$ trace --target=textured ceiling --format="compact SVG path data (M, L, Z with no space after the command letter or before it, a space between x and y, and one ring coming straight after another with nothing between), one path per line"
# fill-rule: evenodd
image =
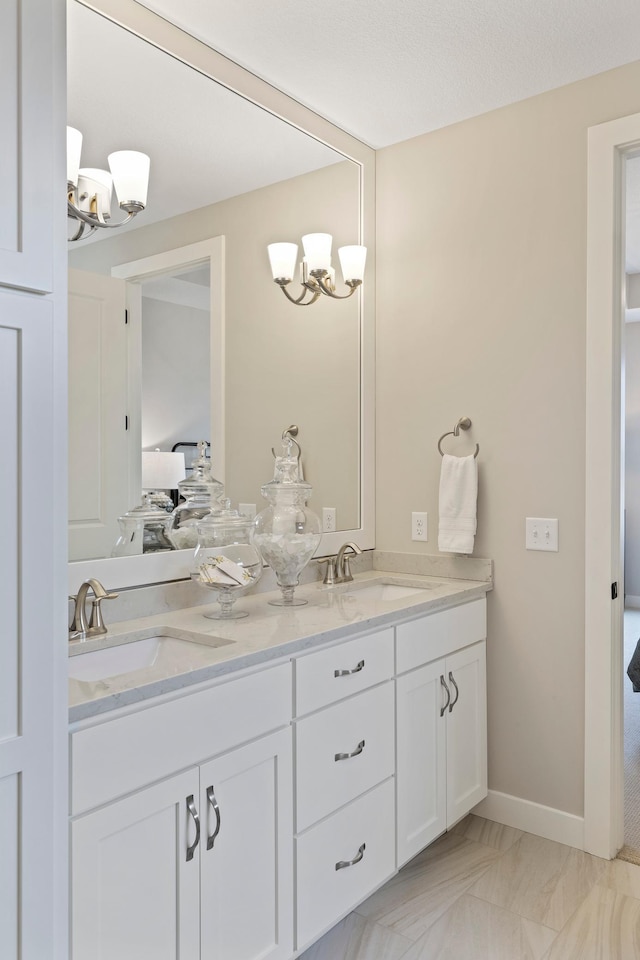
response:
M391 144L634 60L640 56L640 2L636 0L321 0L280 0L266 4L265 0L179 0L140 0L145 5L374 147Z

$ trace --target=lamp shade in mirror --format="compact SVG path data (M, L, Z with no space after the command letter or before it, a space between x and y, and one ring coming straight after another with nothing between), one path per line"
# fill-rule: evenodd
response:
M303 247L309 273L317 270L329 272L331 265L331 257L332 235L324 233L315 233L313 234L308 234L302 237Z
M357 281L363 282L367 250L365 246L359 245L348 245L339 248L338 251L344 282L346 283Z
M75 128L67 126L67 182L77 186L83 136L81 132Z
M141 478L141 485L144 490L168 490L177 488L179 482L186 477L184 452L166 452L155 450L155 451L142 451Z

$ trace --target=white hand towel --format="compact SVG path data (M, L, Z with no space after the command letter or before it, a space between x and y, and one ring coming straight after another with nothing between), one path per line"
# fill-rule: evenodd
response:
M477 527L477 461L474 456L458 457L445 454L442 458L441 474L439 490L439 524L438 547L440 551L465 554L472 554L474 545L474 539Z

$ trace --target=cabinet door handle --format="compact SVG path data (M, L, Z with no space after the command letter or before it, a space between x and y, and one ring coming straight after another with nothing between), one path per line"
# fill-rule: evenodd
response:
M215 797L214 788L212 784L211 786L207 787L206 794L207 801L214 811L216 818L216 826L213 834L207 837L207 851L213 848L215 840L219 833L221 825L221 815L219 806Z
M363 739L352 752L346 753L336 753L333 760L338 761L345 760L356 756L362 753L364 749L365 745L365 740Z
M365 664L365 659L359 661L355 668L351 669L341 670L334 670L334 678L351 675L360 672L364 668Z
M186 860L188 862L192 860L200 839L200 821L195 804L193 795L189 795L186 799L186 803L188 812L192 818L196 829L196 835L193 844L187 847Z
M440 681L441 685L444 689L447 695L447 699L445 704L441 707L440 712L440 717L442 718L450 704L451 700L451 693L444 679L444 675L440 675Z
M344 861L340 861L335 864L335 870L337 871L354 865L360 862L363 858L366 845L364 842L359 848L357 853L355 857L351 860Z
M455 699L449 704L449 713L451 713L455 705L458 701L459 697L459 689L453 676L452 672L450 670L449 675L449 681L452 685L455 691L456 695Z

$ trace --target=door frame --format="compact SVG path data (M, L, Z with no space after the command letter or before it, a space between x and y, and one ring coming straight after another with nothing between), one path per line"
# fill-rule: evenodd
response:
M640 148L640 113L595 126L588 129L587 307L586 332L585 559L585 750L584 847L588 852L607 859L614 857L623 844L624 830L622 690L623 570L622 371L625 294L624 271L624 226L625 158ZM618 583L618 600L612 600L611 584Z

